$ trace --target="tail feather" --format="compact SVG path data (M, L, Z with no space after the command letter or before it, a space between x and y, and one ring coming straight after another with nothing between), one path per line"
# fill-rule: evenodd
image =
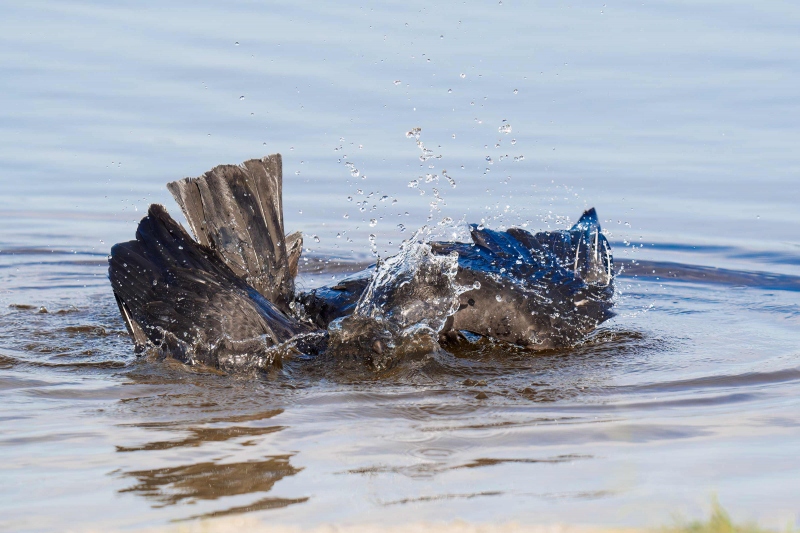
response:
M301 255L303 243L302 233L298 231L286 236L286 248L287 252L289 273L292 278L296 277L298 273L299 261Z
M279 153L262 159L249 160L241 165L220 165L198 177L171 182L167 186L184 213L199 243L209 247L231 270L284 312L288 312L294 291L294 281L284 229L282 198L282 160Z

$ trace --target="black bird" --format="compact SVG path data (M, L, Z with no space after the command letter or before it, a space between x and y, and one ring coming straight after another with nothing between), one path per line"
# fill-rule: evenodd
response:
M268 365L283 354L287 345L305 352L356 355L383 369L410 353L439 349L439 343L458 342L464 331L540 350L574 344L612 315L614 270L610 247L602 234L594 208L587 211L571 229L532 234L517 227L501 232L471 225L472 243L444 242L406 243L399 254L331 286L297 294L293 286L303 242L300 233L285 235L283 220L281 155L275 155L237 165L221 165L197 178L188 178L167 184L195 234L196 241L159 205L152 205L138 227L135 240L113 246L109 262L109 276L120 311L138 350L150 348L190 364L198 363L225 369Z

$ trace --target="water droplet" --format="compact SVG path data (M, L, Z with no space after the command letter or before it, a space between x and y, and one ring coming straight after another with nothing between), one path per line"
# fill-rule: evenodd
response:
M495 298L496 298L496 301L501 302L502 302L502 296L499 294L497 294Z
M511 132L512 128L510 124L502 124L497 130L501 133L507 134Z
M493 164L493 160L492 160L491 156L487 155L485 158L485 159L489 164Z
M518 89L514 89L513 92L513 94L518 94Z
M406 229L405 225L401 223L397 225L397 226L400 231L400 232L404 232Z
M463 80L466 76L466 74L465 73L461 73L460 76Z
M452 89L448 89L448 91L447 91L449 94L452 93Z
M157 286L158 282L157 280L153 280L152 282L152 286Z
M183 250L183 246L179 245L178 248L179 250Z
M417 188L419 184L419 180L414 179L416 180L412 180L408 183L408 187L411 188Z
M402 83L401 80L395 80L394 82L394 86L395 84L396 86L401 84Z
M238 42L239 41L235 42L235 46L239 46L241 44Z
M421 133L421 128L419 127L415 127L410 130L410 131L406 132L406 136L407 138L411 138L413 137L419 140L419 137Z
M317 243L321 242L320 241L320 240L319 236L315 235L313 235L313 240Z
M516 139L512 139L511 142L512 145L515 145L516 143Z
M240 101L245 99L245 96L243 95L239 97Z
M375 219L370 219L369 226L371 227L375 227L377 224L377 220Z

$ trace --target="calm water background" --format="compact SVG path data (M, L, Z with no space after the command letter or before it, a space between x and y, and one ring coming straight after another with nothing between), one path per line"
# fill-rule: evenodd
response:
M4 2L0 7L0 464L0 528L23 530L100 527L136 528L197 516L255 512L271 523L379 522L444 519L635 525L663 525L675 512L699 516L715 493L735 517L777 526L800 522L800 240L797 236L800 158L800 6L793 2L505 2L286 3L232 2ZM596 206L618 257L630 267L620 279L619 315L584 347L539 356L489 351L456 358L437 367L355 380L287 368L267 376L218 376L135 359L106 279L106 254L113 243L130 239L149 202L160 202L179 215L164 183L276 151L283 154L287 230L303 229L311 263L332 258L371 259L369 234L384 257L416 227L449 217L501 227L525 224L531 229L564 227L587 207ZM341 273L323 269L302 278L309 287ZM412 128L433 157L423 161Z

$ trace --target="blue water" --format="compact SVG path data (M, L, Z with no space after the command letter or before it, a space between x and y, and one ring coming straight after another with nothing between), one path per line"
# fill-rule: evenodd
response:
M799 252L800 119L800 7L791 2L483 2L279 3L6 1L0 7L0 456L0 528L30 530L143 527L227 510L285 524L451 520L648 526L669 523L673 512L700 517L714 493L736 518L782 527L799 519L800 361ZM357 383L284 374L257 380L202 374L134 358L105 275L105 259L111 244L130 239L150 202L163 203L177 219L180 212L163 185L168 181L276 152L283 154L286 229L303 231L310 265L329 260L371 261L369 235L375 235L377 255L388 256L420 224L436 225L446 217L500 228L524 224L530 230L567 227L585 208L595 206L622 265L618 315L587 347L539 357L491 353L422 379L403 375ZM310 287L342 273L329 267L321 273L308 269L302 282ZM251 485L232 483L247 476L219 465L255 463Z

